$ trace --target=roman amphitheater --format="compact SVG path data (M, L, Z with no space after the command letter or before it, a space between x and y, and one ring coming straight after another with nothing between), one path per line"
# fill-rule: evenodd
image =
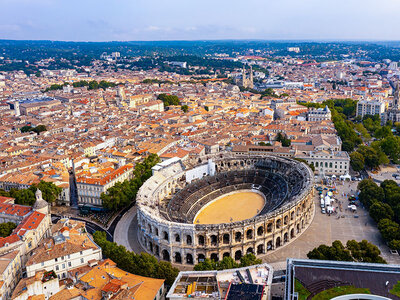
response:
M153 167L153 175L140 189L137 196L138 238L143 248L150 253L164 260L179 264L192 265L207 259L219 260L226 256L239 260L245 253L253 253L260 258L288 243L302 233L312 220L313 206L312 196L313 178L312 171L304 164L297 161L275 156L242 155L229 153L220 153L182 162L179 158L170 159Z

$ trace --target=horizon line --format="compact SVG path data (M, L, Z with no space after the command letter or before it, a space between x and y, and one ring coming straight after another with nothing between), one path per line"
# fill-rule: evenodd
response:
M335 42L358 42L371 43L394 42L400 42L400 38L399 40L381 39L383 40L375 39L253 39L234 39L230 38L224 39L177 39L143 40L104 40L100 41L82 40L72 40L32 39L5 39L1 38L0 42L10 41L11 42L53 42L76 43L146 43L169 42L290 42L294 43L299 42L299 43L314 42L318 43Z

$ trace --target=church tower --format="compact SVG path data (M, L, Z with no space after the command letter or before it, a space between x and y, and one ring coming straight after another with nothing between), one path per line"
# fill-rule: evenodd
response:
M17 100L14 105L15 115L16 117L20 116L20 105L18 100Z
M46 215L49 215L50 211L49 205L42 197L42 193L40 189L37 189L36 194L35 192L36 200L36 201L33 206L33 209L37 211Z
M246 72L245 66L243 64L242 75L242 85L243 87L247 87L247 83Z
M250 66L249 82L248 84L250 88L253 88L254 87L253 78L253 73L252 66Z
M250 67L249 76L247 77L245 66L243 66L242 73L242 80L241 85L246 88L252 88L254 87L253 82L253 73L251 65Z

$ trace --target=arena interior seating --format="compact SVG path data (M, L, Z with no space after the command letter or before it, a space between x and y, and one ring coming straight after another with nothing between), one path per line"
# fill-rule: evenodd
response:
M254 169L248 169L236 170L218 173L214 176L206 176L188 184L176 193L161 211L163 216L168 220L186 223L192 223L198 211L205 205L218 197L236 190L241 190L248 189L260 191L265 197L266 203L259 214L265 214L279 207L287 200L300 193L303 188L307 185L307 179L308 173L296 164L271 160L266 160L257 162Z

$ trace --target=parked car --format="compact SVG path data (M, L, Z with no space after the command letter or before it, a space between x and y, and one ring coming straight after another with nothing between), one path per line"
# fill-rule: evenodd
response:
M322 214L326 214L326 209L324 208L322 208L321 211Z

